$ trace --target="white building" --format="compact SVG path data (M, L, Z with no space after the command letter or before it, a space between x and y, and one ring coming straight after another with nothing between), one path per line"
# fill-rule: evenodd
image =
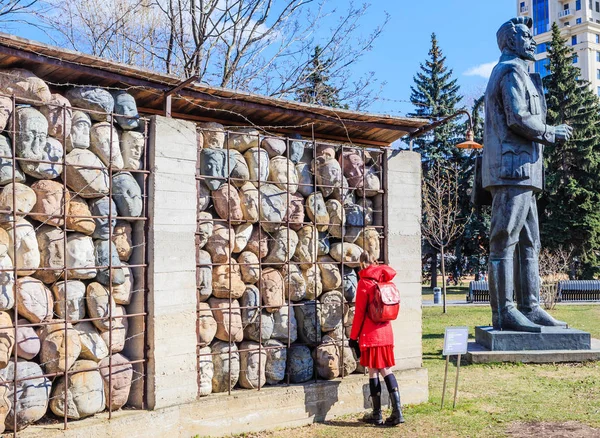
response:
M551 39L551 29L552 23L556 22L561 29L562 35L573 48L576 54L575 63L581 70L581 78L589 81L594 90L600 95L600 1L596 0L516 0L518 16L529 16L533 18L533 30L538 47L535 65L535 71L544 76L548 73L545 67L549 43Z

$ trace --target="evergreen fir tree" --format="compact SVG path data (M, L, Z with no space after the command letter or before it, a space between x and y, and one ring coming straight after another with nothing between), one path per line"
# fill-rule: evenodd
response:
M590 90L589 83L578 79L580 71L573 63L575 55L560 34L558 26L554 23L552 27L552 40L548 51L549 69L550 74L544 78L544 85L547 91L548 114L547 123L551 125L568 124L574 128L573 138L563 145L546 146L544 151L546 170L546 187L539 204L543 245L551 248L574 246L576 256L580 261L577 274L581 278L591 278L600 271L597 251L600 246L600 124L600 108L598 97Z
M329 83L329 71L331 59L323 59L323 50L320 46L316 46L311 61L311 69L310 74L305 78L306 86L302 87L296 94L297 100L301 102L337 108L348 108L347 104L341 105L339 97L340 89L335 87Z
M453 71L446 66L446 59L439 46L434 32L431 37L431 47L428 60L420 66L420 70L414 77L414 84L411 88L411 101L415 107L415 112L411 116L434 119L442 118L453 114L458 110L457 106L463 97L459 93L458 79L452 79ZM437 128L430 133L414 140L415 150L421 153L425 166L431 160L458 158L463 154L455 147L458 123L450 122Z

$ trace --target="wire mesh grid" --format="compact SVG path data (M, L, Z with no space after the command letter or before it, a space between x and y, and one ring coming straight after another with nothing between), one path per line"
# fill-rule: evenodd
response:
M0 404L6 411L5 428L16 436L18 431L30 425L63 422L65 430L69 422L107 410L109 419L115 410L128 406L143 408L145 404L144 382L146 362L146 258L149 121L140 116L104 112L72 106L61 95L47 103L0 93L3 109L9 116L7 126L0 139L0 267Z
M215 123L203 123L198 127L198 169L197 176L198 206L196 242L197 274L198 396L242 388L259 390L265 385L283 385L343 377L353 372L364 372L347 342L353 320L360 254L367 250L378 260L387 262L386 237L386 149L352 145L324 143L298 137L275 137L262 134L254 128L228 130Z

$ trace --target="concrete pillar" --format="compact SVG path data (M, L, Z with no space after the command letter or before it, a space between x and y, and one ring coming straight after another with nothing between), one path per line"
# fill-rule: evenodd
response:
M195 175L197 151L195 125L190 122L153 115L150 134L149 160L152 173L149 182L149 210L148 269L149 291L147 304L148 324L147 404L150 410L181 404L195 400L197 396L196 351L196 274L195 241L197 200Z
M394 281L401 294L401 309L398 318L393 323L396 369L401 370L422 367L421 254L421 158L419 153L404 151L388 159L387 222L387 247L389 264L398 272Z

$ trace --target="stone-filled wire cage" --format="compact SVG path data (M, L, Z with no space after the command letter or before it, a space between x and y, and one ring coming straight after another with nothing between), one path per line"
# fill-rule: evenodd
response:
M138 116L134 98L126 92L86 86L51 86L27 70L12 69L0 71L0 323L0 430L17 432L32 424L49 424L81 419L105 411L110 415L121 407L144 408L146 290L147 182L149 174L147 156L148 121Z
M355 372L364 372L347 343L353 319L360 257L363 251L369 251L376 260L386 261L385 241L386 231L386 149L353 145L333 144L303 139L298 134L288 138L269 135L254 128L227 129L217 123L209 122L198 125L198 167L197 180L198 202L196 243L197 253L197 294L198 376L199 396L231 391L237 388L260 389L265 385L291 384L343 377Z

